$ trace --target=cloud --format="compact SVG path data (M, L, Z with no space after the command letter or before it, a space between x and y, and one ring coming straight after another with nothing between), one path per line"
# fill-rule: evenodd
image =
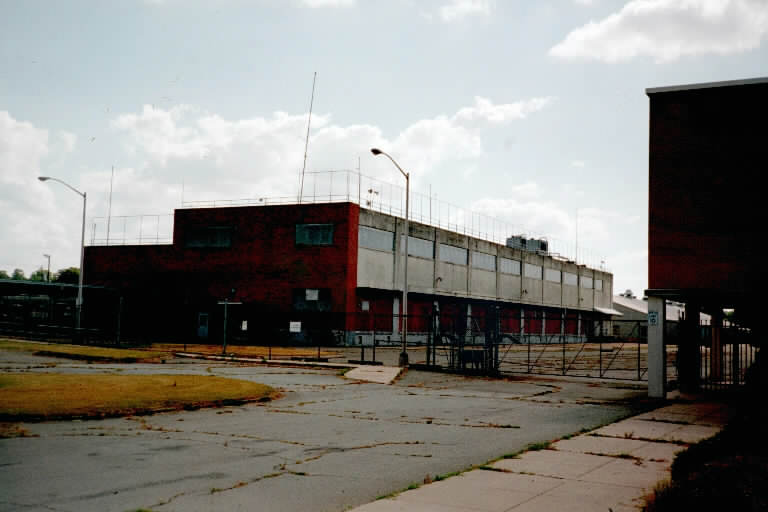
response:
M16 120L8 111L0 111L0 217L3 221L0 225L0 239L5 244L0 254L0 269L11 271L15 268L30 270L37 267L36 262L42 262L42 253L53 254L53 269L76 264L79 258L79 250L82 203L76 195L55 183L45 184L38 181L37 177L46 173L44 165L56 156L66 153L68 148L73 148L76 139L73 134L62 132L53 141L53 146L63 145L63 151L53 151L48 131L35 126L30 122ZM56 177L70 179L64 175ZM71 182L75 186L79 186L78 182Z
M768 3L764 0L631 0L619 11L599 21L592 21L570 32L564 40L550 49L549 54L556 57L594 59L612 63L643 56L652 57L658 62L670 62L685 56L708 54L723 55L743 52L759 47L768 30Z
M594 5L595 1L596 0L573 0L575 4L585 6L589 6Z
M0 183L5 185L14 184L23 184L31 179L35 179L40 166L40 161L49 153L48 142L48 132L37 128L29 122L17 121L6 111L0 111Z
M306 7L313 8L324 8L328 7L332 8L345 7L352 7L356 5L356 0L301 0L301 5Z
M483 97L475 96L475 106L462 108L454 115L453 120L459 122L472 122L480 120L491 123L503 123L511 120L522 119L526 118L530 114L538 111L549 105L554 101L554 97L539 97L508 104L495 105L489 100Z
M585 167L585 162L582 160L575 160L571 162L571 165L572 167L581 168Z
M490 0L453 0L448 4L446 4L439 8L439 17L444 22L450 22L459 21L469 16L475 16L480 15L489 16L492 9L492 5Z

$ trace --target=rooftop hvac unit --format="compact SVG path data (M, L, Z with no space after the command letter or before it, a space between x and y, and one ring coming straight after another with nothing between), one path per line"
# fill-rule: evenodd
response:
M546 240L538 239L529 239L523 236L514 236L507 238L506 245L511 248L533 252L548 252L548 243Z

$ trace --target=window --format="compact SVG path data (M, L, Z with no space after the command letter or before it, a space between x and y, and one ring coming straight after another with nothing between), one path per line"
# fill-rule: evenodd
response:
M186 233L185 247L190 248L227 248L231 247L232 241L232 237L233 227L209 227L193 228Z
M596 279L595 282L595 289L599 291L602 291L603 287L603 281L600 279Z
M446 262L463 265L467 265L467 256L468 254L467 249L440 243L440 260Z
M578 285L578 278L577 274L575 274L568 272L564 272L563 275L563 283L567 285L576 286Z
M524 276L530 278L541 280L542 278L542 267L538 265L528 264L530 263L525 263L524 268Z
M521 269L521 265L520 261L510 259L502 257L500 259L500 272L509 274L520 275Z
M473 251L472 256L472 267L474 268L486 270L495 272L496 268L496 257L492 255L475 251Z
M296 238L295 240L297 245L333 245L333 224L296 224Z
M544 274L545 280L556 283L560 283L561 279L561 271L556 269L546 268Z
M387 231L360 225L358 243L360 247L391 252L394 250L394 233Z
M408 241L408 248L409 256L415 256L430 259L434 258L434 246L432 241L409 236ZM405 250L404 246L405 244L405 240L404 235L401 235L401 246L400 253L403 254Z
M593 285L593 281L591 277L583 276L581 276L581 287L587 289L592 289Z

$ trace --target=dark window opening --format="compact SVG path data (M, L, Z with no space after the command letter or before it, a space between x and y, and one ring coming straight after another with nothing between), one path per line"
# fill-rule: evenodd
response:
M190 248L230 248L232 244L232 236L233 228L229 227L204 227L202 228L193 228L187 232L185 242L185 247Z
M295 241L297 245L315 245L328 246L333 244L333 224L296 224L296 236Z

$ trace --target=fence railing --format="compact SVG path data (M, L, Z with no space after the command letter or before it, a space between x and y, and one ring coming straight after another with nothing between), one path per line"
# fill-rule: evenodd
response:
M197 208L280 205L305 203L354 202L364 208L403 218L405 214L405 188L401 185L364 175L355 170L334 170L326 171L306 172L303 195L269 194L254 198L224 199L183 201L181 208ZM409 220L504 245L508 237L516 235L547 240L549 254L604 270L609 270L605 257L572 241L551 236L521 224L509 222L482 211L473 211L438 198L435 194L416 192L412 190L409 205ZM90 241L90 245L114 245L160 243L171 243L173 233L173 215L142 215L130 216L97 217L93 219Z

